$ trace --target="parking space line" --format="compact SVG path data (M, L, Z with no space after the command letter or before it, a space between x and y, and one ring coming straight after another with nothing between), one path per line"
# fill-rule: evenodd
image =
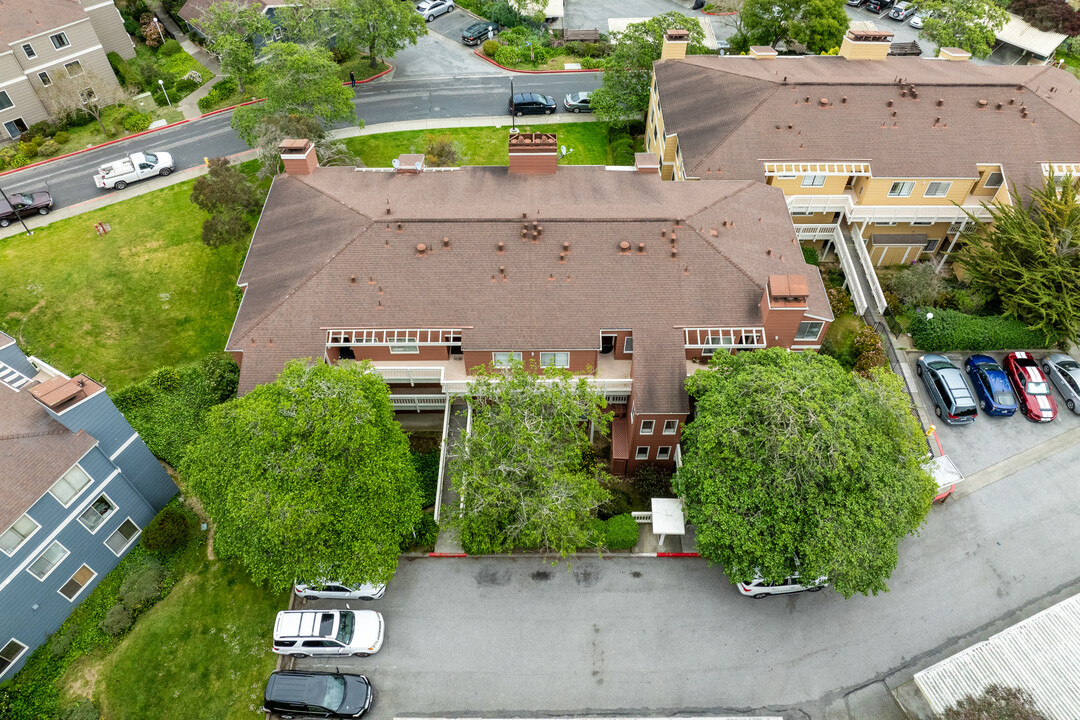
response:
M960 497L965 496L1007 477L1070 448L1080 444L1080 428L1074 428L988 467L968 475L955 491L955 496Z

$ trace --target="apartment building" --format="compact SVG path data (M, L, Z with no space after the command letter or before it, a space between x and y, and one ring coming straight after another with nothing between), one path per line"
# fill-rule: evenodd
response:
M69 377L37 359L25 356L12 338L0 332L0 507L0 682L8 679L23 665L33 650L43 643L135 543L142 529L178 490L164 469L109 399L103 386L84 375Z
M836 252L864 265L872 277L873 267L927 260L944 265L971 216L985 219L988 202L1012 203L1012 191L1041 185L1048 174L1076 176L1080 171L1080 85L1072 74L1050 66L992 66L972 64L964 50L943 47L939 59L888 56L892 34L860 23L847 33L838 56L780 56L770 47L753 47L747 56L685 56L685 40L668 34L663 58L655 64L645 147L661 161L664 180L758 180L783 191L800 239L823 253Z
M0 141L16 138L30 126L48 118L47 89L58 76L77 77L90 69L100 82L117 83L106 56L107 52L116 52L126 59L135 56L134 43L124 30L122 18L111 0L4 0L0 4L0 127ZM92 84L87 84L87 91L93 93Z
M517 359L539 370L552 365L586 376L605 396L614 415L612 471L628 473L641 463L673 464L690 407L684 382L711 354L772 346L817 348L833 318L817 267L805 264L781 191L759 182L663 184L649 155L638 167L558 166L558 141L553 134L510 135L510 167L425 168L422 155L401 156L392 168L319 167L311 142L287 141L280 147L287 171L273 182L238 283L245 291L227 346L241 366L240 394L272 380L292 358L321 358L330 363L369 360L390 386L398 412L447 412L451 397L463 394L479 365L497 368Z

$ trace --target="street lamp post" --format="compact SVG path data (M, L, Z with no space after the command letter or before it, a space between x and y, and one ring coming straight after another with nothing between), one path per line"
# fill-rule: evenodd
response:
M16 208L12 205L12 209L17 217L28 236L33 234L26 225L25 221L22 216L21 211ZM0 197L7 201L9 196L5 193L1 187L0 189Z
M164 83L162 79L158 79L159 84L163 92L170 107L172 107L171 102L168 95L166 89L165 91Z
M153 16L152 20L159 34L159 38L163 45L165 39L164 33L156 16Z

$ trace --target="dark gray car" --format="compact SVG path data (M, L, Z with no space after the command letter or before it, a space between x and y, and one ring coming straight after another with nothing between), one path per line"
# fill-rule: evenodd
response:
M977 415L977 404L974 396L966 382L962 371L958 368L945 356L936 354L927 354L918 359L916 365L916 373L922 378L937 417L949 424L965 424L974 422Z
M1043 370L1050 377L1069 410L1080 415L1080 363L1065 353L1054 353L1044 358L1042 365Z

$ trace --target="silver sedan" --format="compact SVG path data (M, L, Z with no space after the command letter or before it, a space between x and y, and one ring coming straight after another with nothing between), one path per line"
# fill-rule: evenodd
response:
M1042 367L1046 375L1050 377L1054 385L1063 398L1068 409L1075 413L1080 414L1080 363L1068 355L1061 353L1053 353L1042 360Z

